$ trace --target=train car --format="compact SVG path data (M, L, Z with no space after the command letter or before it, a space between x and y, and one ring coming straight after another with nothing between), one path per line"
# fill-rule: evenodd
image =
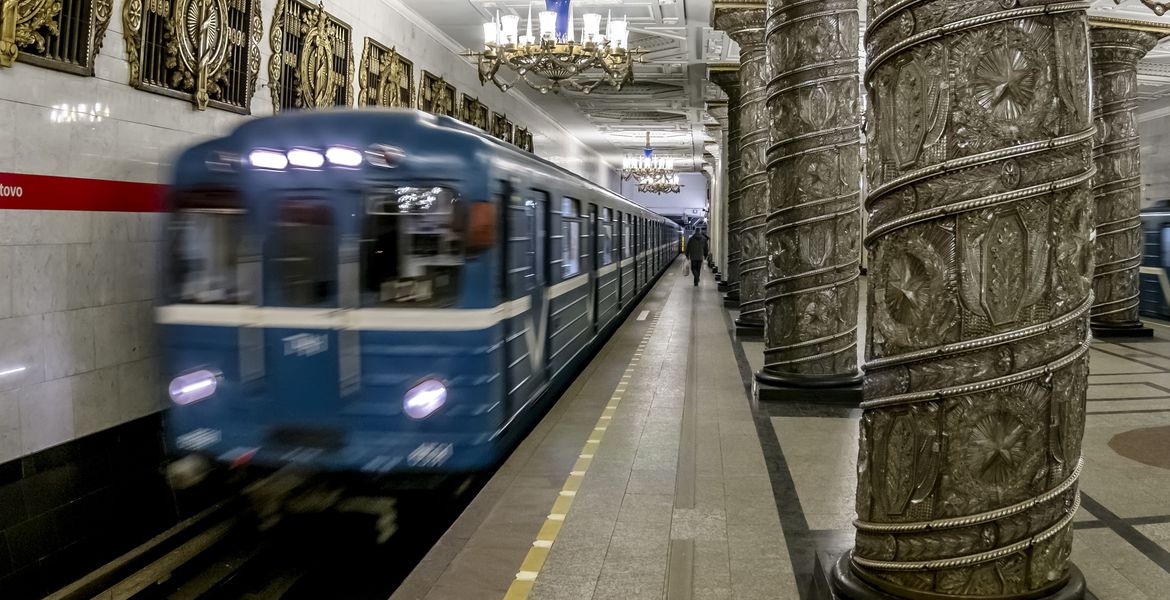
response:
M1139 313L1143 316L1164 319L1170 319L1170 254L1170 200L1162 200L1141 211L1143 246L1142 263L1140 269L1140 294Z
M496 465L637 302L677 253L677 225L599 186L458 121L411 110L306 112L252 120L228 136L195 146L178 159L171 195L163 302L157 309L169 398L168 441L174 452L214 465L245 465L272 469L301 464L329 472L395 475L473 472Z

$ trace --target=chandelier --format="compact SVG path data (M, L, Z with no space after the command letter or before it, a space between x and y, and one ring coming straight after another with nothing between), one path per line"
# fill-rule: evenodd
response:
M1162 2L1155 0L1141 0L1139 1L1158 16L1164 16L1170 8L1170 3ZM1115 4L1120 5L1123 0L1114 0Z
M483 24L484 51L467 55L478 58L478 71L481 84L491 81L504 92L521 80L542 93L566 88L588 94L606 81L619 91L624 84L633 80L632 66L640 52L628 50L628 24L626 20L614 20L607 14L604 34L601 33L602 16L596 12L583 14L584 29L578 40L573 31L573 16L569 0L545 0L547 10L538 13L539 36L534 38L531 4L524 35L519 35L519 15L496 15L495 20ZM591 82L583 83L577 80L583 73L598 68L604 76ZM509 82L500 76L500 68L505 66L517 76Z
M678 173L673 175L661 177L649 177L638 180L638 192L643 193L658 194L679 193L684 186L681 186Z
M668 178L676 173L674 167L674 158L667 158L655 157L650 142L650 133L646 132L646 145L641 156L626 155L623 160L622 174L623 180L638 179L640 186L646 180Z

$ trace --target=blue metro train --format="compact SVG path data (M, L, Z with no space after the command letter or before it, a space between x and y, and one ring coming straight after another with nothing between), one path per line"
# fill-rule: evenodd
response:
M298 113L250 121L228 136L190 148L178 161L171 196L162 305L157 309L169 397L168 442L175 452L214 465L246 465L272 469L299 463L338 473L436 474L478 471L495 465L574 376L678 253L678 226L607 190L458 121L411 110Z
M1143 246L1142 264L1140 268L1139 313L1144 316L1170 320L1170 279L1167 274L1170 270L1170 200L1162 200L1141 211Z

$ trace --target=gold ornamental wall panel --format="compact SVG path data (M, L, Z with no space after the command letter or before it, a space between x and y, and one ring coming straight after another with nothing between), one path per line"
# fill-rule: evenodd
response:
M414 64L403 57L393 48L389 48L366 36L359 71L359 90L358 106L401 107L411 107L414 103Z
M515 128L513 136L513 143L523 150L530 152L534 152L533 137L530 131L526 128Z
M418 99L418 109L438 115L457 117L456 100L456 88L441 77L424 70L421 75Z
M490 111L487 106L476 98L464 93L462 96L462 100L460 112L460 119L487 132L490 126Z
M353 105L352 88L354 65L351 27L325 11L323 3L314 6L301 0L277 0L269 36L272 53L269 63L269 85L272 95L274 112L298 109L313 109L337 106L347 107Z
M0 67L11 67L16 60L81 75L93 76L93 60L99 51L111 16L113 0L0 0Z
M507 118L505 114L497 113L492 113L492 126L490 131L491 135L509 143L513 143L514 126Z
M262 33L261 0L127 0L123 6L123 30L129 66L130 85L139 89L191 101L197 110L205 110L208 106L248 114L260 66L260 48Z

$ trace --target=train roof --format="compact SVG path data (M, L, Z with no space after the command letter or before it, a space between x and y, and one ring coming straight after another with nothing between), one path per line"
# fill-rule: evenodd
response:
M361 108L312 111L295 111L250 120L239 126L228 136L193 146L183 157L201 157L226 146L238 146L253 143L281 148L325 145L337 142L338 137L360 139L362 148L378 142L408 149L410 144L424 138L442 142L449 151L466 155L469 160L480 149L489 148L496 153L504 153L514 160L535 164L564 178L574 180L603 194L615 201L659 217L673 224L671 220L627 199L619 194L547 160L502 141L471 125L450 117L433 115L416 109ZM430 135L418 135L424 130Z

